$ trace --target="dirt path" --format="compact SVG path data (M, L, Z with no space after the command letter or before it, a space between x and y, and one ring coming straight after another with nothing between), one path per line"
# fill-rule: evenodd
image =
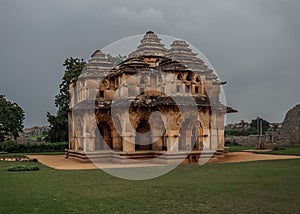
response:
M98 168L92 163L84 163L72 158L67 159L66 160L65 155L28 155L26 156L32 159L34 159L32 158L38 159L39 162L47 166L55 169L70 170L89 169L93 169Z
M66 170L94 169L97 168L93 163L84 163L72 158L66 159L64 155L28 155L29 158L36 158L41 163L47 166L55 169ZM300 158L300 156L278 155L259 154L248 152L235 152L230 154L226 157L213 162L245 162L249 161L270 160L293 159ZM121 164L108 163L100 166L103 168L120 168L126 165ZM130 167L132 167L155 166L155 164L130 164Z
M245 162L252 161L269 160L273 160L290 159L296 159L300 158L300 156L282 155L276 155L264 154L260 154L249 152L232 152L226 157L222 159L219 159L215 162Z
M66 170L76 170L87 169L91 169L100 168L90 162L81 162L78 160L71 158L66 159L64 155L27 155L29 158L34 159L32 158L38 159L39 162L47 166L55 169ZM121 164L123 163L102 163L97 166L101 166L101 168L116 168L135 167L156 166L163 165L161 164L141 163Z

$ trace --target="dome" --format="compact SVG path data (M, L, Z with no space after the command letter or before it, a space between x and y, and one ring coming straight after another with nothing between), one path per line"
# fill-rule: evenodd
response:
M189 69L195 72L204 73L205 73L207 77L212 78L216 78L211 69L206 65L205 64L203 60L198 57L197 58L197 53L193 53L188 44L186 41L180 40L176 40L171 44L171 48L167 51L166 57L170 58L171 59L179 61Z
M103 77L112 69L113 65L109 62L104 53L103 54L100 50L96 50L92 55L90 60L88 62L83 69L81 74L80 74L79 78L96 78Z
M148 31L144 36L142 40L141 39L141 43L136 50L129 54L129 58L133 57L142 56L165 56L167 50L164 46L160 41L161 41L155 33L151 31Z

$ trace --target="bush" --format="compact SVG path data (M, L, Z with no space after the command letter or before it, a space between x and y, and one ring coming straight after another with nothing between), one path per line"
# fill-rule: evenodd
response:
M25 144L19 144L15 142L11 142L8 141L0 143L0 151L4 151L10 153L26 153L45 152L63 152L68 148L68 144L67 142L51 143L29 144L31 143Z
M21 154L2 154L1 153L0 158L14 158L19 159L26 158L26 156Z
M227 140L226 142L225 140L225 146L242 146L235 141L235 140L232 142Z
M285 148L276 146L275 147L273 150L285 150Z
M35 158L31 159L24 155L20 154L0 154L0 161L12 161L27 162L37 162L39 161Z
M21 171L38 171L39 169L39 167L35 166L19 165L17 166L12 166L8 168L8 171L16 172Z

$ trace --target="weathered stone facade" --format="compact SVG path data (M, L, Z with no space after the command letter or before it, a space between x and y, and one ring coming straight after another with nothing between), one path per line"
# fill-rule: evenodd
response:
M224 106L219 102L220 87L221 83L210 68L192 52L185 41L174 41L169 50L164 47L157 35L152 32L147 32L136 51L129 54L129 58L118 65L113 67L101 51L96 51L77 80L71 81L70 90L69 139L70 143L69 150L69 155L84 157L80 154L103 154L103 151L111 151L126 158L149 158L166 153L172 153L172 157L183 155L193 154L197 160L203 150L215 152L224 150L224 114L233 110Z
M258 144L258 136L252 135L248 136L234 136L226 137L224 141L232 144L237 144L243 146L252 146L256 148ZM272 144L272 141L274 139L273 135L269 134L267 135L265 135L261 136L261 144L262 144L260 149L266 149L264 148L269 147L271 146L266 146L264 145L268 145Z
M261 144L266 145L266 149L270 143L274 143L277 146L300 146L300 104L298 104L290 110L288 111L282 124L280 130L279 128L276 132L274 131L270 132L265 135L261 136ZM258 142L258 136L252 135L248 136L234 136L226 137L225 141L232 143L236 143L240 145L247 146L257 146Z
M282 124L282 126L278 133L275 134L274 139L276 144L281 145L300 146L300 104L299 104L295 106L295 107L288 111Z

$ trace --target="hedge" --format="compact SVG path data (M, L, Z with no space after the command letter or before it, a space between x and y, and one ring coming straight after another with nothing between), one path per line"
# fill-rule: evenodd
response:
M30 144L31 143L23 144L19 144L14 142L10 142L6 141L8 142L1 142L0 145L0 151L4 151L10 153L26 153L45 152L64 152L68 147L68 142L48 143Z
M19 165L17 166L12 166L7 169L9 171L15 172L24 171L38 171L39 169L39 167L35 166Z

